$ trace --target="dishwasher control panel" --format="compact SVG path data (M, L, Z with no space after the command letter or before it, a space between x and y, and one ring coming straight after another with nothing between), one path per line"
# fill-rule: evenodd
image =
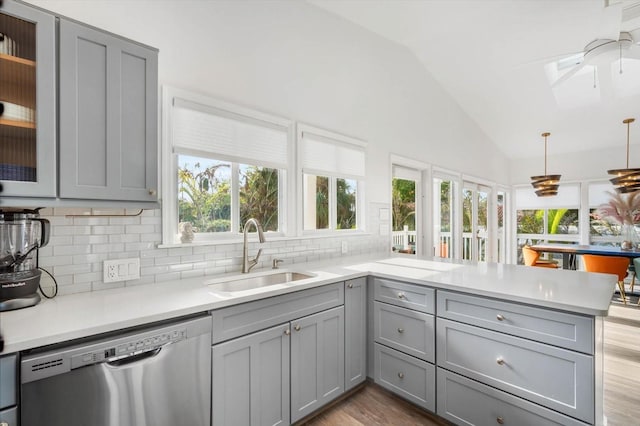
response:
M73 355L71 359L71 369L106 361L114 361L157 349L168 343L174 343L187 338L186 328L174 329L157 334L136 336L128 340L124 339L113 342L109 342L108 346L94 348L84 353Z

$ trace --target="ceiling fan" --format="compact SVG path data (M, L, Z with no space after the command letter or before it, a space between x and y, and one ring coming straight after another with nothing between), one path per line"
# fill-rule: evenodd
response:
M632 59L640 61L640 1L628 2L624 5L622 2L612 3L612 0L607 0L603 10L600 27L595 39L586 45L582 51L568 55L546 65L545 69L550 80L552 88L556 88L589 66L594 68L594 85L595 83L595 73L605 75L610 71L602 67L610 67L615 61L619 61L620 73L623 72L622 64L623 59ZM628 30L622 30L623 22ZM628 29L629 25L638 28Z

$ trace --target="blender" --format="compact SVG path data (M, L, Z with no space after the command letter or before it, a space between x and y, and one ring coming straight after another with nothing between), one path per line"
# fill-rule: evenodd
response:
M0 214L0 311L4 311L22 308L35 305L41 300L37 292L40 282L41 272L37 267L37 249L44 246L49 242L50 224L48 220L39 217L38 210L27 210L1 209Z

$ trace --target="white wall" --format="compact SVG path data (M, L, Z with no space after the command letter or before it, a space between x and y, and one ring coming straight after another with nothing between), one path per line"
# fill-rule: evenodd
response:
M366 219L371 235L267 242L260 266L265 268L273 257L286 258L287 264L340 257L344 238L348 240L349 254L383 253L389 250L389 235L378 235L380 209L388 209L390 201L390 179L389 160L392 153L500 183L508 182L507 160L442 89L408 50L300 0L283 1L75 0L29 0L35 5L155 47L159 49L159 82L212 96L368 141ZM142 284L239 270L242 256L241 245L231 244L203 247L156 248L160 240L161 219L159 210L144 212L142 216L133 218L68 217L68 213L86 215L92 212L90 204L86 209L47 209L41 213L52 221L51 243L40 251L40 262L57 277L63 294ZM141 257L141 279L107 285L102 282L102 264L105 259Z
M29 0L34 4L155 47L160 50L159 83L196 91L369 141L367 176L367 200L371 202L389 202L389 152L502 183L508 182L507 160L477 126L426 72L417 59L405 48L302 1L187 1Z
M606 149L581 152L547 157L547 170L549 174L562 174L561 182L593 180L607 180L611 177L606 172L610 169L626 168L626 146L621 146L614 149ZM516 159L510 161L510 184L518 184L529 183L531 176L544 174L544 156L536 158ZM631 144L630 149L629 167L640 167L640 146Z

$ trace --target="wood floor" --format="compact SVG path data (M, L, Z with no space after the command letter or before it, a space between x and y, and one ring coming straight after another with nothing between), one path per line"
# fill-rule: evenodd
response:
M619 426L640 425L640 308L636 309L612 306L605 322L604 392L607 426ZM301 424L309 426L442 426L451 424L418 408L374 384L367 384L364 388L315 417Z

